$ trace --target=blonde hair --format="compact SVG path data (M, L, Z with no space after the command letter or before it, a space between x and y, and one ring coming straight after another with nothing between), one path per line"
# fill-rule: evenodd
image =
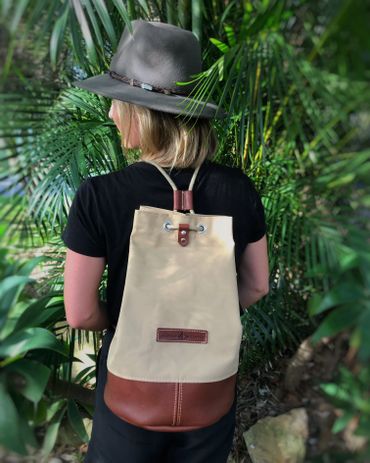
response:
M116 107L120 121L124 120L123 114L128 113L129 127L123 127L122 132L130 133L132 118L135 117L138 123L141 154L139 160L152 160L163 167L178 168L195 168L205 160L214 158L218 145L217 134L209 119L192 117L168 113L114 99L113 103Z

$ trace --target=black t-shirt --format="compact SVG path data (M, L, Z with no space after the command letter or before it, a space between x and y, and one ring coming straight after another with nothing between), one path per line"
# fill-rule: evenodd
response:
M83 181L77 190L70 209L67 224L60 237L69 249L85 255L96 257L106 257L108 267L107 284L107 307L112 323L117 323L121 303L126 275L130 235L133 223L134 211L142 205L146 205L173 210L173 190L168 181L154 165L139 160L118 171L88 178ZM195 213L204 214L227 215L233 217L233 233L235 244L235 262L238 269L241 256L247 244L259 240L266 232L266 227L264 209L259 195L252 181L241 169L222 165L207 159L200 168L193 187L193 208ZM180 190L188 189L194 169L190 168L165 169Z

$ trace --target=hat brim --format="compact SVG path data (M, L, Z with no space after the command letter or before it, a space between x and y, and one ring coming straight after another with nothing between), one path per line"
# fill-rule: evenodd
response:
M143 106L160 111L206 118L224 118L228 116L228 113L215 104L177 95L169 95L144 89L140 87L132 86L111 77L106 73L101 75L93 76L81 81L73 81L72 85L109 98L121 100Z

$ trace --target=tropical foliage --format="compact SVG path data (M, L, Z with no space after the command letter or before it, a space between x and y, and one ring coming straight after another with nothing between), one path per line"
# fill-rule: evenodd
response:
M25 248L47 243L56 251L48 262L50 269L48 287L61 292L61 233L74 192L83 178L120 169L136 158L137 152L122 152L118 134L108 116L109 100L70 86L72 81L105 71L116 48L123 27L130 27L129 21L136 18L165 21L191 29L202 43L205 70L197 77L194 97L218 101L230 114L226 120L214 122L220 141L217 162L241 167L253 180L262 197L266 213L270 262L270 294L246 312L242 319L245 329L242 350L242 373L256 365L267 367L279 353L293 348L305 337L315 331L313 340L351 328L351 343L365 363L370 350L366 333L370 330L369 299L368 185L370 152L368 148L369 58L366 29L366 3L358 0L326 0L322 1L288 0L233 1L189 0L169 1L27 0L16 2L1 0L2 35L8 46L0 52L2 59L0 133L3 187L1 209L4 229L3 244L18 242ZM23 330L47 329L53 332L55 321L44 326L49 314L44 303L38 322L14 324ZM89 334L71 332L67 335L71 353L75 339L87 340ZM68 405L63 401L51 431ZM56 364L51 368L58 377L67 379ZM13 363L8 350L3 361ZM101 289L103 299L106 282L104 278ZM45 390L42 382L36 398ZM77 410L69 405L70 417Z
M29 294L36 282L30 274L40 262L46 260L44 256L23 262L15 262L7 257L7 250L2 248L0 264L1 273L0 294L0 403L2 411L0 422L0 444L26 456L30 449L39 449L39 444L35 434L38 429L48 427L42 439L41 450L46 456L54 446L60 424L63 419L67 418L71 426L83 441L87 442L88 438L77 402L71 397L60 398L54 391L57 371L59 377L81 384L88 378L89 372L82 370L78 377L71 378L71 364L78 359L73 356L71 339L64 339L63 332L65 332L64 311L62 296L59 292L51 292L40 298L34 299ZM87 414L91 416L91 407L83 403Z

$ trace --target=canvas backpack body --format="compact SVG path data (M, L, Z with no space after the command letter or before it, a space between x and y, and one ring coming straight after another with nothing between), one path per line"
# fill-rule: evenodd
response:
M234 401L242 333L235 261L232 216L196 214L193 209L192 190L200 165L195 169L188 190L178 190L172 179L162 167L151 161L146 161L156 166L169 182L174 192L174 210L142 205L135 211L130 241L126 276L119 316L107 357L107 380L104 390L104 401L111 411L129 423L149 430L170 432L189 431L209 426L217 421L229 411Z

